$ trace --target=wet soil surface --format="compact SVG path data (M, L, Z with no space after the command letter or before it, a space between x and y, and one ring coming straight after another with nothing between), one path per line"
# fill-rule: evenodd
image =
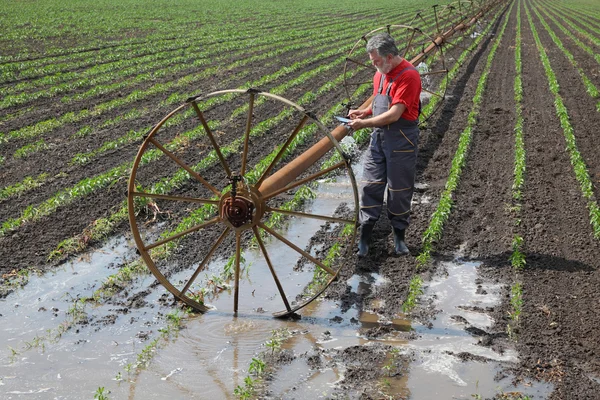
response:
M347 309L367 310L389 319L401 314L415 269L422 238L444 187L461 132L465 129L475 90L493 40L505 16L510 20L493 62L467 160L442 239L435 246L435 262L419 273L426 283L439 273L439 262L459 257L482 262L479 271L482 280L503 283L502 303L493 308L478 310L492 315L496 324L486 329L469 326L459 315L454 318L469 334L480 337L480 344L500 353L515 348L520 361L505 365L505 373L514 376L514 383L537 379L555 385L550 399L597 399L600 392L600 335L596 334L600 319L600 260L600 241L592 236L587 205L575 176L544 70L523 8L521 8L526 165L527 173L520 216L511 209L514 150L515 103L513 89L516 4L509 15L506 9L482 43L472 53L449 88L447 100L421 133L412 220L406 239L411 255L404 257L393 257L391 228L385 216L376 225L369 257L358 259L350 248L342 248L343 260L339 278L326 290L324 297L339 304L340 314L331 320L336 324ZM107 189L77 201L0 238L0 272L7 275L26 268L50 269L57 264L45 262L60 241L81 233L96 220L113 212L123 202L127 181L121 178ZM299 358L314 370L344 364L345 372L332 397L379 398L382 378L408 374L411 353L399 355L389 364L390 345L375 342L368 345L325 351L317 348L300 355L281 352L266 361L276 370ZM561 95L569 111L577 143L595 184L594 193L598 195L600 113L595 111L595 101L585 94L579 75L534 17L543 46L547 49L561 89ZM67 177L57 175L61 169L53 170L53 180L33 195L1 201L3 219L13 217L34 199L41 201L60 187L67 187L87 175L85 169L69 168ZM12 171L1 175L4 186L15 183L12 179L45 170L55 162L51 151L10 163ZM510 304L509 287L518 279L523 284L523 309L519 324L514 327L515 341L506 334ZM97 159L89 170L102 171L101 165L117 165L124 160L132 160L137 146L126 146ZM510 266L511 242L516 233L524 238L527 266L517 274ZM339 76L339 69L311 80L289 92L291 101ZM375 274L384 278L384 283L362 293L351 290L347 283L354 275L367 277ZM579 50L558 29L554 30L585 71L597 69L596 61ZM424 300L409 317L429 327L436 318L436 307ZM58 133L69 147L61 157L62 166L69 161L67 155L88 150L83 140L67 142L75 127ZM320 97L309 108L325 111L342 97L342 87ZM208 249L193 254L177 250L173 256L174 268L200 261ZM111 301L133 308L143 306L148 292L125 294ZM143 171L143 177L161 177L171 175L177 167L156 164ZM221 169L214 167L202 175L222 188L227 184ZM269 131L258 143L267 142L292 129L297 120ZM207 154L195 148L183 149L180 154L191 166ZM339 232L322 232L314 237L310 246L323 245L325 249ZM188 184L179 188L177 194L199 196L210 194L203 188ZM452 353L462 361L486 363L488 358L465 352ZM370 330L365 336L377 339L389 334L392 328L381 326ZM254 165L272 149L258 146L248 163ZM202 237L192 236L186 239L213 242L219 233L210 230ZM219 139L226 143L236 138L239 131L226 129ZM270 117L274 111L257 107L255 118ZM276 64L254 71L253 78L272 72ZM189 210L183 204L168 210L175 215L183 214ZM274 398L267 379L262 390L264 398ZM153 107L158 101L153 98L136 105L140 108ZM110 316L94 322L101 326L115 322ZM72 108L54 105L53 112L58 115ZM415 340L418 334L405 331L401 339ZM129 225L121 221L115 232L127 232ZM232 109L226 107L217 113L223 119ZM17 146L10 143L3 151L12 154ZM202 88L215 89L213 81L206 81ZM289 65L295 60L292 54L284 58ZM157 222L175 225L167 217ZM232 87L251 78L233 81ZM111 132L104 131L102 138L111 138ZM115 136L128 127L121 125ZM381 369L387 361L391 368Z

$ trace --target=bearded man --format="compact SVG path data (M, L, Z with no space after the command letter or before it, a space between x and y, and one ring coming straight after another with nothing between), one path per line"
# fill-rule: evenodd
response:
M360 213L360 237L357 256L363 257L368 254L373 228L381 213L387 186L387 211L394 233L394 252L398 255L405 255L409 253L405 240L405 233L410 221L411 202L413 194L419 135L418 120L420 109L421 80L418 72L411 63L401 57L393 38L387 34L379 34L369 39L366 48L372 63L377 70L374 76L374 99L368 108L360 110L350 110L348 116L352 121L347 125L356 130L367 127L373 128L369 147L367 151L362 183Z

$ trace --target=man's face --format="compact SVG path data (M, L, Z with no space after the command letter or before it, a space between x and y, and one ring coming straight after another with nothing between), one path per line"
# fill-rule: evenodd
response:
M391 69L391 62L393 56L389 55L385 57L380 56L376 50L369 53L369 57L372 63L380 73L385 74L389 73Z

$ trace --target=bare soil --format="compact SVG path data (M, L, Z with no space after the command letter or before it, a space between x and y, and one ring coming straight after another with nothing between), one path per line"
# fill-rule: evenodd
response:
M487 335L486 345L496 348L514 347L519 353L519 364L510 368L517 381L534 379L552 382L555 388L550 399L599 399L600 387L600 335L596 334L600 319L600 258L600 241L593 236L587 205L575 176L541 61L523 7L521 11L526 164L527 171L520 225L515 225L516 214L510 209L514 162L515 103L513 90L516 5L492 66L467 161L442 238L436 245L436 260L460 257L482 261L481 278L501 281L509 287L517 278L524 284L523 310L514 341L507 337L509 298L507 290L502 304L491 311L497 323ZM444 187L460 134L465 127L475 91L494 37L500 26L500 19L479 47L475 49L448 90L448 98L420 135L417 182L425 185L417 188L407 241L411 254L405 257L393 257L391 227L385 217L375 227L374 242L368 257L359 261L353 254L344 260L339 279L328 288L325 297L339 301L341 313L353 306L361 310L374 299L383 300L376 312L391 317L400 313L419 254L422 236ZM61 261L47 262L47 257L60 241L81 233L92 222L116 210L126 197L126 178L105 189L63 207L0 238L0 273L5 274L31 267L48 271ZM134 157L139 142L113 150L86 167L65 167L72 154L89 150L87 141L67 139L78 129L72 125L54 137L58 150L43 152L33 157L13 161L0 174L3 186L26 176L48 171L55 177L33 194L0 202L0 215L4 221L29 204L39 202L58 189ZM586 94L577 72L534 17L540 37L555 70L579 147L595 183L595 195L599 197L600 151L600 115L593 100ZM333 357L351 367L340 386L341 392L374 399L375 384L382 376L381 363L385 361L386 347L348 348ZM351 293L345 282L353 275L377 272L390 282L367 294ZM510 266L511 242L516 232L524 238L527 267L517 275ZM594 59L580 50L556 29L558 35L585 71L598 70ZM292 100L338 76L337 69L295 88L288 97ZM258 145L285 132L286 127L273 130L258 142L249 164L257 163L270 149ZM344 96L341 87L311 104L313 110L325 110ZM145 176L158 177L170 175L177 167L156 163L143 172ZM182 266L201 259L206 248L194 254L183 251L174 254L175 263ZM59 116L73 107L41 100L50 114ZM203 176L224 186L226 178L219 167L209 169ZM206 154L194 147L181 153L189 164L197 162ZM102 140L119 136L132 125L125 124L101 133ZM411 317L424 323L434 317L423 305ZM206 190L187 184L178 190L180 194L206 195ZM302 355L315 368L323 364L320 354ZM154 107L163 99L152 98L134 105L138 108ZM21 142L2 144L2 154L12 154ZM263 69L257 67L251 76L257 78L279 67L274 65ZM239 132L225 130L220 140L228 144ZM215 90L217 78L203 83L202 91ZM214 233L204 237L192 236L186 240L214 241ZM292 53L281 58L281 64L291 64L296 59ZM437 271L435 261L423 274L426 279ZM323 234L314 241L328 244L332 236ZM257 118L270 115L270 109L256 109ZM157 122L150 117L136 123L138 127ZM117 227L117 234L129 231L127 222ZM371 332L373 338L387 333L385 328ZM289 362L289 358L282 357L273 364ZM462 359L473 359L473 355L457 354ZM398 373L405 373L401 363L399 358ZM128 303L136 304L144 299L135 298ZM359 389L371 385L372 393ZM600 85L597 73L592 79ZM122 113L115 110L109 117ZM224 108L221 115L232 111Z

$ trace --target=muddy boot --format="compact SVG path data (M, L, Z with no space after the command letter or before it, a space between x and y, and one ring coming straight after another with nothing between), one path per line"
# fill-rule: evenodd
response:
M409 250L406 245L405 242L405 230L403 229L394 228L394 236L395 254L398 255L405 255L409 254Z
M369 224L361 224L360 238L358 246L358 257L364 257L368 254L370 243L372 232L375 225Z

